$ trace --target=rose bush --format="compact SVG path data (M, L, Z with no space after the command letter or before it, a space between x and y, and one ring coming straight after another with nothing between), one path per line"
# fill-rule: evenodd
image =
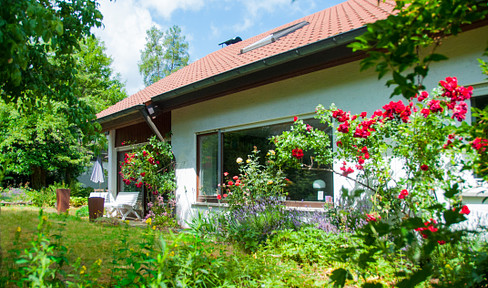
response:
M134 185L138 188L143 188L148 192L150 201L148 207L151 211L147 216L155 218L155 223L174 223L166 219L169 214L172 218L175 205L175 197L174 193L176 188L174 165L174 157L172 153L170 144L166 142L160 141L154 136L149 139L148 144L136 147L132 152L125 154L125 158L120 167L121 169L120 174L123 180L126 185Z
M231 175L227 172L224 172L224 176L225 182L220 185L222 189L222 194L217 196L218 200L226 200L231 209L245 205L252 205L258 200L267 200L271 198L278 200L281 196L285 196L284 186L288 183L283 172L275 163L276 155L275 151L271 150L267 152L264 164L260 163L258 147L254 147L254 149L245 161L239 157L236 162L239 166L240 175Z
M464 221L470 212L467 206L462 204L460 192L470 187L472 175L465 168L477 167L487 152L488 140L465 121L468 110L466 102L472 95L472 88L459 86L455 77L448 77L430 94L426 91L421 91L408 103L392 101L369 115L365 112L355 115L332 106L328 109L318 105L316 113L318 119L332 127L336 149L330 149L330 139L324 132L313 128L296 118L292 130L274 138L278 157L277 163L282 166L290 165L304 169L314 168L305 166L297 155L297 148L313 154L313 162L316 168L335 163L333 172L355 182L360 187L353 193L359 196L357 202L371 201L371 210L364 216L368 223L360 229L357 235L362 239L361 255L354 255L356 251L343 251L345 259L356 259L358 265L364 267L371 265L379 254L393 263L399 260L397 255L405 255L405 261L410 261L412 270L399 272L398 286L412 287L434 275L440 277L438 273L441 269L431 258L441 245L449 245L454 248L462 244L472 232L462 229L453 229L454 225ZM341 268L334 272L333 279L346 279L352 272ZM466 270L458 269L459 273L468 270L473 261L467 260L460 264ZM457 275L445 280L455 284ZM341 197L347 197L350 192L346 191Z

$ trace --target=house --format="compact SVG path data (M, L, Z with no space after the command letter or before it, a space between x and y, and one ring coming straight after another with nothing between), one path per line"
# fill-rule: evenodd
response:
M355 114L364 111L371 112L389 101L390 91L373 71L360 72L359 62L365 56L361 53L354 53L346 46L365 31L365 24L386 18L394 7L393 1L361 0L351 0L316 13L256 36L225 47L198 60L99 113L97 117L109 139L109 190L113 193L125 189L117 174L118 162L123 160L123 154L132 148L123 145L124 141L143 142L152 134L169 135L176 161L178 216L182 225L198 211L215 205L218 188L223 172L237 173L234 160L238 157L247 157L255 146L264 151L268 148L268 137L289 128L295 115L314 124L313 115L317 104L328 106L332 103ZM488 28L485 23L446 40L438 52L448 56L450 60L434 64L424 84L430 89L436 86L437 81L448 76L457 76L460 84L474 86L473 104L485 106L488 93L488 82L480 72L477 60L482 54L488 40ZM319 172L296 175L296 181L301 181L289 195L287 205L294 206L320 207L326 201L335 201L341 188L351 184L330 173ZM482 205L476 198L473 205Z

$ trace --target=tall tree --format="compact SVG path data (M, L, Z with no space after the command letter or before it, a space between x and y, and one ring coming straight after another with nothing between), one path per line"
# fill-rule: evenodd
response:
M52 101L61 101L67 103L66 107L61 108L67 116L68 123L76 125L83 130L84 141L89 142L99 135L97 131L99 127L93 120L95 119L94 110L83 101L79 101L79 97L76 93L76 61L73 55L79 47L79 40L85 36L91 34L90 29L101 25L102 15L98 9L97 0L0 0L0 98L7 103L13 103L26 114L33 113Z
M164 33L154 26L147 30L145 49L141 53L141 59L139 63L139 71L144 78L144 82L146 86L150 85L165 77L183 67L187 65L189 60L188 45L184 36L181 35L181 29L175 25L171 27Z
M55 102L49 101L46 97L37 99L44 108L36 113L22 113L17 110L14 103L7 104L0 99L0 164L5 170L5 175L14 177L16 183L29 181L35 190L57 181L64 181L68 183L79 175L84 169L91 158L90 145L82 145L83 132L76 125L70 124L62 111L66 109L68 104L59 101Z
M104 42L94 37L86 37L80 43L80 51L74 55L78 63L77 87L82 99L95 109L97 113L120 101L127 96L123 83L121 82L119 74L115 74L111 66L113 59L105 54L106 48Z

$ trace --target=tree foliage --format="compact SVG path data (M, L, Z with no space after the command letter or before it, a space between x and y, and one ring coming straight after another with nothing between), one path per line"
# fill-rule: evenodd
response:
M14 103L7 104L1 100L0 105L0 164L4 166L6 175L15 176L17 181L29 181L34 189L39 189L55 181L64 181L68 183L81 174L91 158L90 146L80 144L84 134L76 125L70 124L65 116L61 111L67 108L67 104L63 102L52 102L48 104L47 98L38 99L44 108L36 113L22 113L15 109Z
M466 0L433 1L429 0L403 0L396 2L394 13L387 18L368 25L367 30L362 36L358 37L356 42L350 45L354 51L367 51L367 56L361 63L362 70L374 67L380 79L391 72L391 77L386 84L395 87L392 95L402 95L408 99L412 98L419 90L423 89L422 81L429 71L429 65L433 62L447 60L447 56L436 53L437 48L447 36L456 35L462 31L463 25L467 25L486 18L488 12L486 1Z
M111 66L113 59L105 53L106 48L104 42L94 37L85 37L80 44L80 51L74 55L78 65L77 83L78 93L83 101L84 101L94 108L97 113L115 104L127 96L127 94L124 89L124 84L121 82L119 74L115 75Z
M0 0L0 91L1 99L7 103L16 103L23 113L31 113L45 104L49 105L51 101L61 101L67 103L62 109L70 124L75 124L83 130L84 142L91 142L97 135L97 125L92 123L95 118L93 109L79 98L76 92L76 60L73 55L79 47L79 41L85 36L91 34L90 29L101 25L102 16L98 9L98 4L96 0L73 0L69 1L57 0L48 1L44 0Z
M181 35L181 30L178 26L174 25L165 32L163 32L154 26L147 30L145 49L141 53L141 59L139 63L139 70L144 79L145 86L148 86L167 76L172 73L187 65L189 60L188 47L185 37Z
M94 0L49 1L1 0L0 14L0 162L2 173L8 177L15 176L16 182L30 181L33 188L39 188L55 181L64 181L68 183L82 172L91 158L91 151L99 150L105 139L99 132L100 125L95 121L95 111L99 111L115 103L126 96L121 83L113 74L110 65L112 61L105 53L103 43L91 36L90 29L101 25L102 16L98 10L98 3Z

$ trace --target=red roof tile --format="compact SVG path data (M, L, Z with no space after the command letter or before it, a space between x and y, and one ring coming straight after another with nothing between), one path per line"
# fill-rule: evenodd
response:
M378 5L378 0L349 0L345 2L297 20L267 32L226 47L216 51L196 61L136 93L124 99L112 106L97 114L97 118L102 118L107 116L149 101L153 97L161 94L234 69L266 58L346 32L387 17L394 8L394 1L388 0ZM302 28L281 38L275 42L242 54L241 49L275 32L305 20L310 23Z

